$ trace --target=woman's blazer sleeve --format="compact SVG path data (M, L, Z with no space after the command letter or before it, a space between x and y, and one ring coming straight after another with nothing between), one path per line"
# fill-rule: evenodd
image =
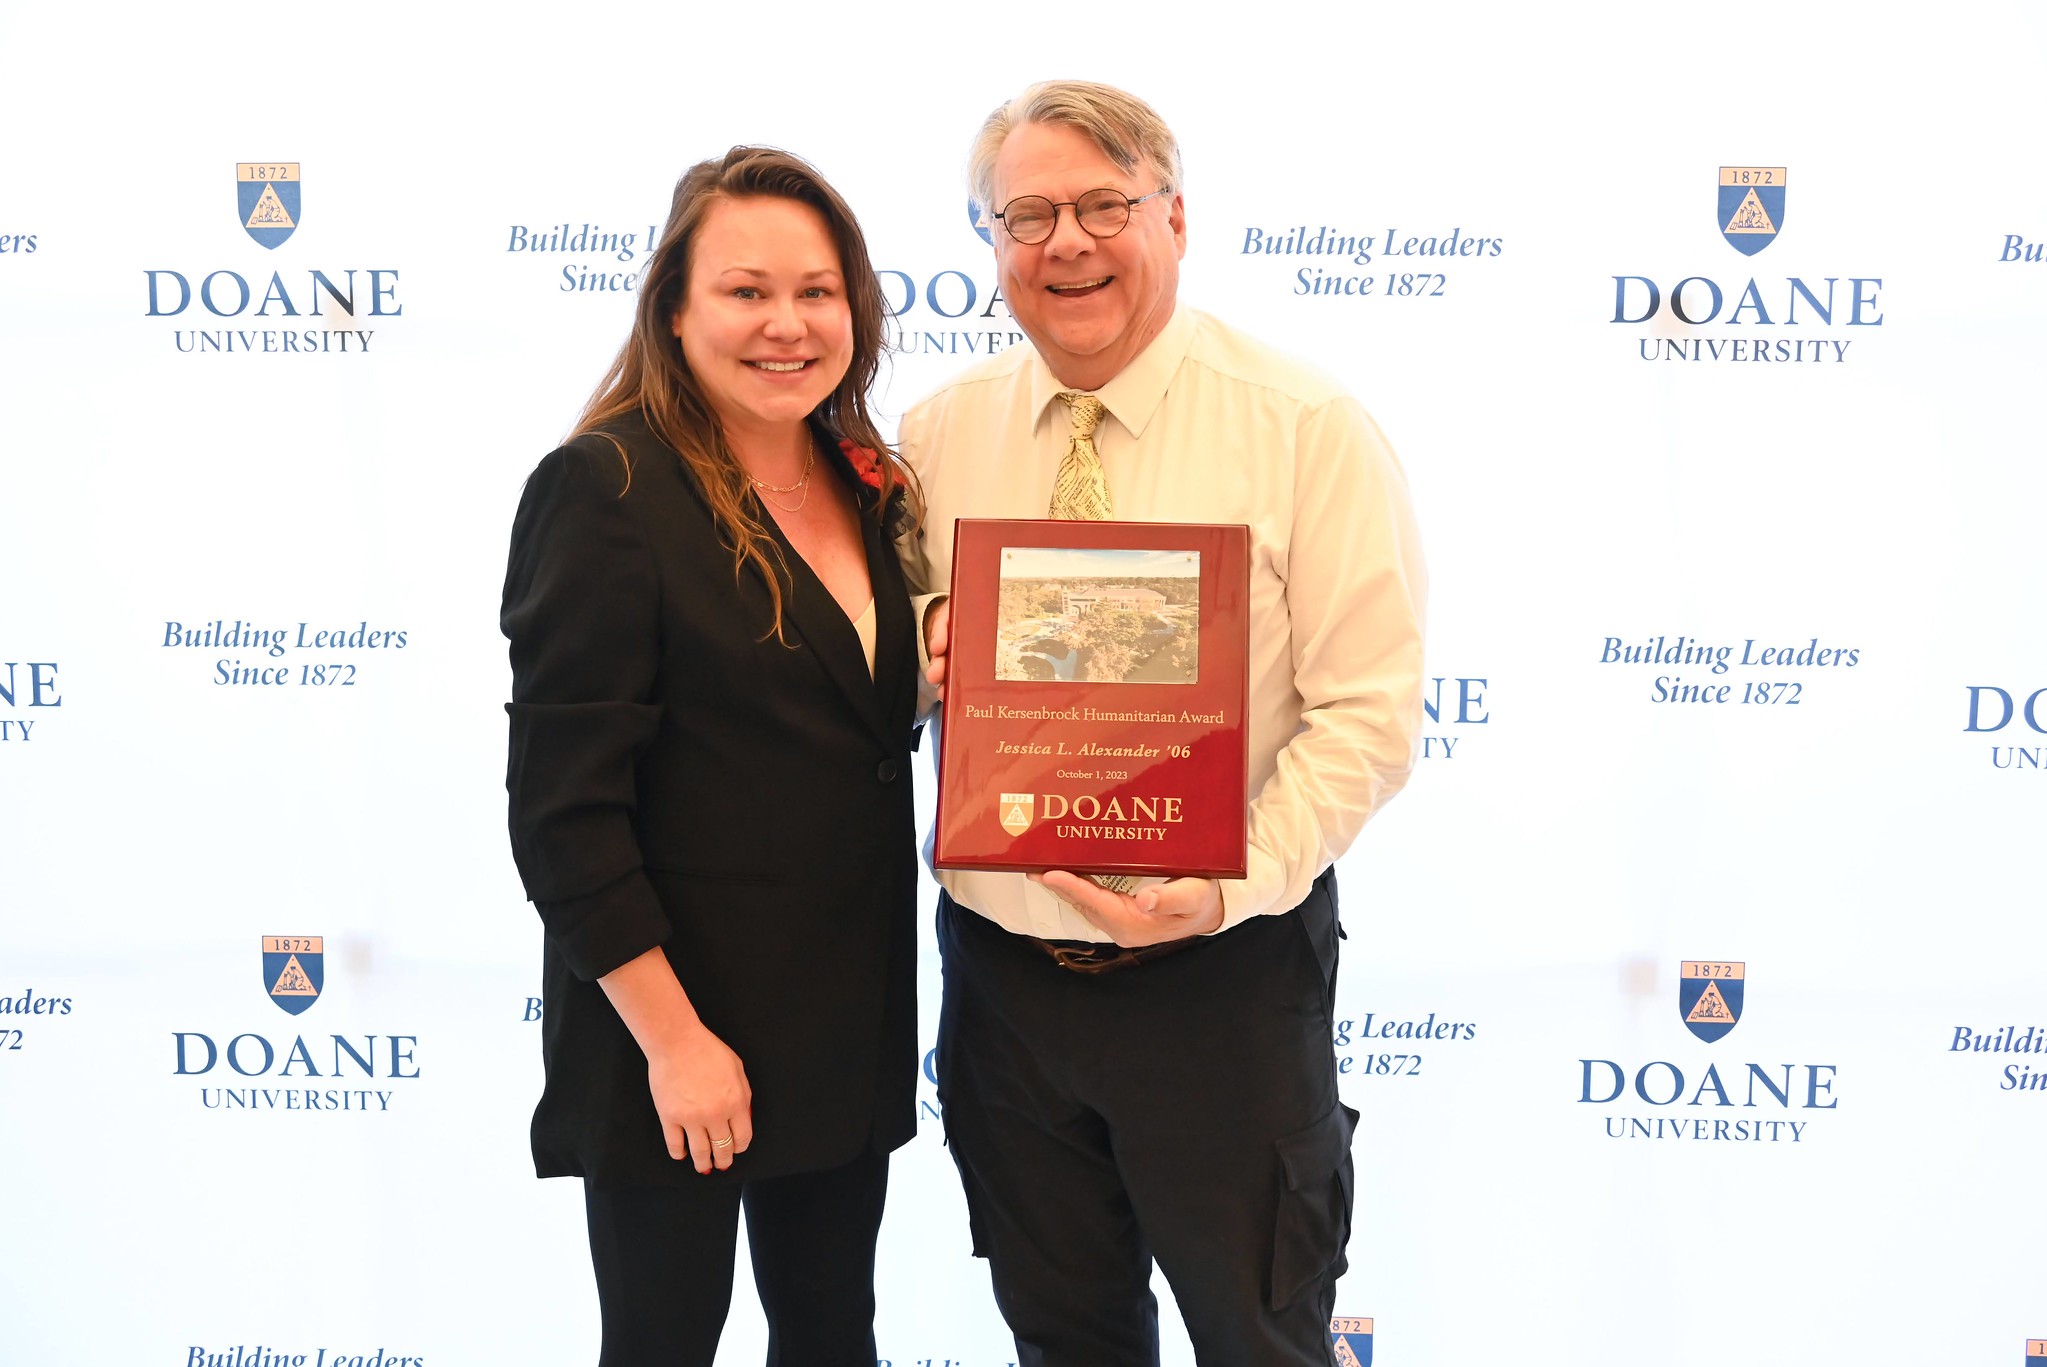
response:
M529 478L514 523L501 614L513 675L507 779L511 844L518 869L550 940L576 977L592 981L667 940L671 927L645 874L634 824L637 761L655 736L662 712L654 700L659 641L659 587L650 547L624 496L625 468L616 457L566 446L545 458Z

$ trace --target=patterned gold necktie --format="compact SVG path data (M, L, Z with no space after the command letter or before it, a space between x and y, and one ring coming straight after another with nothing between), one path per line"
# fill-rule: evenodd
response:
M1076 391L1063 391L1056 396L1071 406L1072 434L1069 448L1058 469L1048 513L1049 518L1072 520L1107 520L1113 513L1105 472L1093 437L1105 408L1097 396Z
M1105 409L1099 397L1076 391L1063 391L1056 396L1070 405L1072 422L1072 434L1069 448L1060 465L1048 512L1050 518L1068 520L1107 520L1113 515L1106 475L1093 437ZM1139 880L1133 875L1093 874L1084 876L1113 892L1131 894Z

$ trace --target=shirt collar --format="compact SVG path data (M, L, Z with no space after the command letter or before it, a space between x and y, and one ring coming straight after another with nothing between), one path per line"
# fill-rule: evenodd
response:
M1135 436L1140 438L1191 347L1195 321L1192 309L1176 304L1174 313L1158 336L1117 375L1094 392L1108 413ZM1031 407L1035 422L1042 421L1048 408L1058 404L1058 395L1065 391L1041 355L1033 355Z

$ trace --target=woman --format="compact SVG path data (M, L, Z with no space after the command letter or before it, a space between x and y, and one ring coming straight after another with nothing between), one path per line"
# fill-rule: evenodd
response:
M530 477L515 521L501 623L511 645L510 827L517 866L545 925L543 1044L547 1082L531 1128L538 1175L581 1175L603 1320L603 1365L711 1363L730 1297L738 1212L745 1207L755 1275L771 1331L769 1363L874 1364L872 1268L889 1154L915 1131L914 843L908 756L918 673L909 607L890 539L915 498L908 474L880 440L865 400L882 351L884 307L859 228L840 197L806 163L779 151L740 147L685 174L643 283L632 334L567 442Z

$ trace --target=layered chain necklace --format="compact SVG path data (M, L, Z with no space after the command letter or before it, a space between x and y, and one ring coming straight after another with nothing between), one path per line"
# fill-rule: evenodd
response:
M807 449L803 473L797 482L784 486L776 486L762 480L748 476L752 485L761 495L783 495L800 492L800 496L794 505L784 505L769 498L765 500L780 511L791 513L800 512L806 503L815 461L815 446L813 442Z

